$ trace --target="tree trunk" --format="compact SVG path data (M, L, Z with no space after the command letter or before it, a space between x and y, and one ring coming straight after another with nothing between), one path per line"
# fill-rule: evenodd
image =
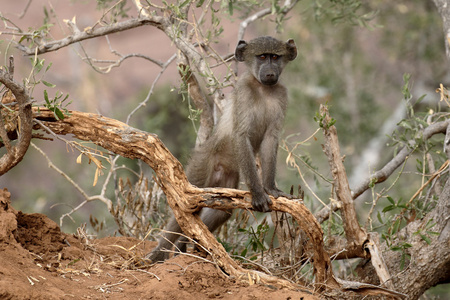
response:
M385 254L385 260L390 270L391 275L398 274L393 276L393 281L397 291L402 292L408 295L410 299L417 299L428 289L440 283L447 283L450 279L450 184L450 180L447 180L436 207L422 220L418 220L411 223L398 233L400 238L412 245L408 252L411 257L409 265L406 265L404 270L400 270L399 263L401 253L397 251L387 251ZM436 224L428 230L439 233L439 235L427 234L425 228L427 224L432 224ZM429 245L420 235L421 233L431 239L431 243Z
M450 41L450 7L448 1L449 0L433 0L443 21L443 29L445 37L444 39L445 41L445 47L446 51L447 59L450 60L450 47L449 49Z

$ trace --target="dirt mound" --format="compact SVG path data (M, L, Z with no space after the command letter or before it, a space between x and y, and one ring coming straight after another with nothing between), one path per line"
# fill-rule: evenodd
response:
M317 298L308 293L298 291L282 290L267 286L248 283L244 281L224 278L213 264L190 257L180 255L161 264L143 267L142 257L154 247L156 243L124 237L109 237L101 239L88 239L83 230L79 230L76 235L69 235L62 232L56 223L41 214L25 214L14 210L10 203L10 193L5 189L0 191L0 299L174 299L300 299L309 300Z

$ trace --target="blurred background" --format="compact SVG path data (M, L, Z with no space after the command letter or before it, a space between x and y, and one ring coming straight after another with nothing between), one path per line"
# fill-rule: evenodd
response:
M391 141L387 136L393 132L406 113L402 92L404 74L411 74L410 85L413 97L426 96L415 109L425 112L440 110L439 96L435 91L441 83L446 84L449 80L448 63L445 56L443 32L441 19L432 1L376 1L364 2L357 12L368 21L364 22L345 11L333 11L333 7L325 9L321 6L324 1L305 0L298 3L280 28L270 16L250 24L243 38L250 39L260 35L271 35L284 40L294 38L300 54L284 71L283 80L291 95L281 145L292 145L305 140L317 130L318 126L314 119L321 103L327 103L336 123L351 187L390 160L396 147L386 147ZM43 102L43 90L47 89L51 97L59 90L73 101L68 108L102 115L124 121L132 110L146 98L154 81L161 69L153 63L138 57L129 59L106 74L97 73L83 57L101 60L116 60L119 54L142 54L165 63L177 50L165 34L152 26L142 27L90 40L39 56L52 66L45 76L45 80L57 86L54 90L42 85L35 86L33 96L37 103ZM11 193L14 207L25 212L45 213L58 223L60 216L79 204L83 199L76 189L57 173L48 168L48 163L36 150L30 148L24 160L0 179L0 187L7 187ZM156 133L179 160L185 165L195 141L195 128L189 117L189 102L183 100L178 91L181 83L176 64L172 63L161 76L147 105L134 114L129 124L144 131ZM64 20L72 20L81 28L92 26L99 20L105 11L108 1L0 0L0 13L21 28L37 28L49 22L56 24L49 29L51 37L58 40L70 33ZM102 176L98 177L100 184L93 186L95 166L84 159L80 165L75 162L80 153L71 150L62 142L57 140L53 142L38 140L34 142L45 151L52 161L91 194L100 193ZM305 168L304 172L315 192L327 200L331 187L319 183L316 176L310 169L321 170L324 176L330 178L326 159L321 150L321 131L298 148L298 154L310 168ZM115 227L103 203L91 202L62 223L62 230L71 232L92 215L107 225L100 235L115 234ZM220 21L223 31L213 45L215 51L224 56L233 53L237 40L240 18L247 12L237 11L231 16L224 13ZM13 37L3 34L0 43L1 63L5 65L10 54L15 56L15 80L30 76L32 57L25 56L7 41ZM277 183L285 191L300 183L299 175L285 164L286 151L279 150ZM394 193L408 197L418 188L421 179L411 169L410 184L400 186ZM307 192L305 198L312 211L319 208ZM136 16L136 8L125 10L129 17ZM357 202L361 210L370 195ZM218 77L225 76L218 67L214 71ZM125 8L133 6L125 1ZM123 164L132 164L124 159Z

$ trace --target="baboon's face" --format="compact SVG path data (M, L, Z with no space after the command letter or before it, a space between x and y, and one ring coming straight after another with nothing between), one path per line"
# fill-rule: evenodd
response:
M254 69L253 73L255 77L258 81L264 85L275 85L278 81L279 77L284 66L282 57L276 54L267 53L267 54L256 55L253 68Z
M291 39L284 43L274 38L268 36L264 36L251 40L248 44L245 40L240 40L235 51L235 56L238 61L245 62L254 76L261 84L270 86L277 84L280 75L285 65L297 56L297 49L294 41Z

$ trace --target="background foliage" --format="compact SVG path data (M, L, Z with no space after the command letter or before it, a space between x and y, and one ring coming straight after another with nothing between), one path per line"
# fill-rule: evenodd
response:
M322 134L314 134L319 127L315 119L319 104L327 103L335 120L352 187L391 158L400 144L415 138L417 133L426 126L432 113L449 110L434 91L449 73L442 40L442 23L434 5L428 1L373 1L367 3L351 0L343 1L305 0L300 2L288 16L280 15L280 2L226 1L218 2L205 23L205 34L214 44L222 56L232 52L235 44L236 21L258 8L270 6L273 14L250 25L245 39L265 34L274 35L282 39L294 38L299 48L299 56L286 70L283 76L290 93L290 100L283 137L278 169L278 185L286 191L300 183L305 191L305 181L323 202L329 202L331 186L326 160L321 148ZM153 28L141 28L133 31L116 34L108 39L94 40L62 51L65 57L59 62L56 53L45 55L47 61L55 61L45 79L64 94L69 93L73 103L70 108L101 113L122 120L146 97L157 72L149 61L124 61L121 67L103 75L90 68L96 58L107 59L117 56L110 49L120 52L140 51L165 62L174 49L168 40ZM424 174L430 174L428 153L432 155L435 170L444 163L441 140L432 139L426 142L417 140L417 152L402 169L401 173L364 195L357 204L363 224L382 233L384 241L394 250L402 252L402 262L407 263L407 244L395 244L395 234L412 214L425 214L434 204L423 193L408 205L408 201L426 179ZM185 164L194 143L196 123L188 118L194 113L189 99L183 97L177 68L173 63L152 92L150 101L131 118L130 125L158 135L175 155ZM20 165L1 178L0 183L12 192L15 207L26 212L43 212L58 222L61 215L80 202L81 197L63 178L47 169L40 153L31 150ZM104 0L95 4L75 0L65 8L38 1L32 3L43 13L33 14L26 26L35 28L29 40L44 38L47 33L57 38L63 34L62 26L58 26L57 19L73 18L72 9L84 12L76 14L79 23L89 24L116 2ZM92 186L96 168L86 160L76 163L79 154L66 149L65 143L39 141L37 145L45 149L53 161L89 192L97 194L102 184ZM222 231L220 237L224 242L235 245L231 251L246 256L248 251L259 252L265 247L262 236L270 236L262 225L250 225L238 218ZM118 229L103 204L94 202L72 215L73 221L64 221L62 230L73 231L91 215L91 225L98 235L115 234ZM134 185L144 174L151 179L151 171L133 161L123 159L120 177L129 178ZM105 22L112 22L128 17L130 4L123 0L106 15ZM287 151L295 146L297 163L306 179L302 181L297 169L286 165ZM343 233L339 219L332 218L323 225L332 233ZM304 200L313 212L323 207L308 190ZM0 49L5 59L12 53L17 59L21 54L3 40ZM43 101L43 88L47 89L51 100L57 94L44 84L36 87L34 97L39 101ZM29 72L31 64L24 59L18 64L17 78ZM241 226L241 232L251 237L247 240L238 237L233 240L228 233ZM174 15L181 17L183 5L188 2L168 5ZM218 68L213 71L220 80L229 75L228 70ZM82 67L79 56L89 53L92 58ZM419 233L424 239L433 234L431 223L428 229ZM11 19L18 18L13 12L6 9L0 13ZM163 225L167 211L152 221ZM117 198L112 187L108 192L109 197ZM44 170L46 176L37 176Z

